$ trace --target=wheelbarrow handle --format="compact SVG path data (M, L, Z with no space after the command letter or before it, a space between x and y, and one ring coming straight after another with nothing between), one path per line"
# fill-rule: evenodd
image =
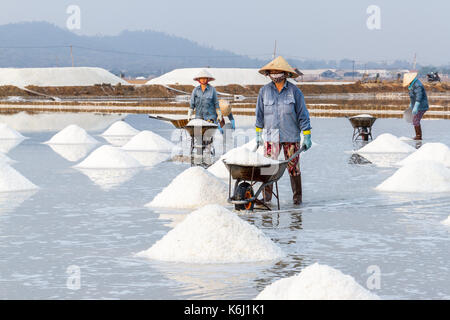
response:
M285 160L285 162L289 162L291 161L301 153L307 150L305 145L303 145L300 149L295 152L289 159Z

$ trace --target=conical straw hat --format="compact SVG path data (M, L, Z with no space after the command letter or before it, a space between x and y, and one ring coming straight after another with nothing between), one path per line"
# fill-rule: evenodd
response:
M405 73L403 79L403 87L409 86L411 82L416 78L418 73L416 72L411 72L409 73Z
M215 79L207 70L203 69L193 78L194 81L198 81L198 79L203 78L208 78L210 82L211 81L215 80Z
M296 72L281 55L260 69L259 72L260 73L264 75L267 75L268 71L273 70L288 72L289 73L289 77L294 78L296 78L300 75L296 73Z

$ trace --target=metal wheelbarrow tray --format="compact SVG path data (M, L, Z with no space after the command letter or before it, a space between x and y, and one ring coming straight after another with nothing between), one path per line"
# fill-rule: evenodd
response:
M276 197L278 210L280 209L278 186L277 182L283 175L288 165L288 163L306 149L301 148L288 159L281 161L277 164L273 165L270 164L257 166L233 164L228 164L224 158L223 162L229 171L229 191L228 202L234 204L236 210L244 210L253 211L255 203L259 196L266 186L275 183L275 192L272 194ZM233 195L231 193L231 187L232 179L235 179ZM254 192L253 188L257 183L261 183L258 189ZM267 210L272 210L267 205L263 204Z

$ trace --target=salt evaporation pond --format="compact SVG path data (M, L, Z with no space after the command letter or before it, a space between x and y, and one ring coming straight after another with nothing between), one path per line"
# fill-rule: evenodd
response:
M279 183L282 212L242 214L238 217L258 229L286 254L277 260L218 263L174 262L136 257L137 253L147 250L183 223L194 209L153 208L145 206L189 167L189 163L163 161L149 167L130 169L89 169L91 177L73 167L85 158L75 163L64 158L44 143L58 132L19 132L28 138L12 148L5 148L7 157L16 161L9 165L40 189L29 191L0 193L0 299L39 299L254 299L266 288L277 281L297 275L316 262L353 278L356 283L382 299L450 299L450 239L450 227L442 222L448 220L450 209L450 193L379 192L374 189L399 170L400 166L380 167L373 164L354 164L348 151L360 148L351 143L352 128L347 119L324 119L312 118L313 139L318 145L301 155L305 205L296 209L292 207L289 177L286 173ZM140 132L148 130L170 141L174 128L170 123L149 119L144 115L129 115L124 120ZM449 122L444 120L423 120L424 143L435 142L450 144ZM412 126L399 119L378 119L373 128L374 138L387 132L398 137L412 135ZM103 117L98 115L98 129L87 133L99 141L95 148L109 143L101 135L111 124L110 118L101 125ZM79 266L81 274L80 290L67 289L70 266ZM381 271L380 289L371 289L366 286L374 265ZM241 129L254 132L251 118L236 116L237 134ZM307 283L320 284L312 275ZM403 141L414 147L415 141ZM405 158L412 153L404 153Z

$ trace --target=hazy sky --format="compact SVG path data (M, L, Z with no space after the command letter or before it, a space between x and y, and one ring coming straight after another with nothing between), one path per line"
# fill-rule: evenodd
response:
M15 0L2 3L0 9L0 24L24 21L47 21L65 28L68 17L66 10L69 5L78 5L81 11L81 29L76 33L89 35L96 34L116 34L123 30L138 30L149 29L187 38L204 45L258 57L265 58L273 51L274 41L277 40L278 53L288 57L330 59L350 58L360 61L378 61L399 59L411 61L416 53L418 64L450 64L450 0L344 0L340 1L326 0L305 1L267 0L252 1L248 0L199 1L195 0L140 0L113 1L109 0ZM366 11L371 4L380 7L380 29L369 30L366 23L370 15Z

